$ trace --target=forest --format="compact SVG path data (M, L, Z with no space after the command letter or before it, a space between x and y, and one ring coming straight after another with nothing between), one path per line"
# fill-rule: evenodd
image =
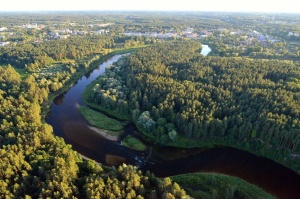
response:
M84 160L77 152L73 151L71 146L66 144L63 139L53 135L52 127L48 124L42 122L40 105L48 97L43 95L42 89L39 84L29 77L23 81L18 73L10 66L6 67L0 67L0 155L1 159L0 166L0 198L99 198L100 196L104 198L187 198L185 191L176 183L173 183L169 178L163 179L159 179L149 172L143 173L135 167L128 165L122 165L117 168L113 168L103 166L91 160Z
M48 100L48 96L51 95L51 91L45 88L43 84L35 80L33 75L23 77L11 66L0 66L0 156L1 160L0 165L0 198L7 198L118 198L190 198L184 189L177 183L168 178L157 178L149 171L143 172L134 166L124 164L117 167L108 167L95 162L95 161L85 159L72 149L72 145L67 145L63 139L54 135L51 126L43 121L41 114L41 105ZM197 196L199 194L205 198L218 197L224 197L228 195L232 197L242 196L248 198L255 197L274 198L256 187L245 182L236 181L230 177L223 177L233 183L230 184L223 184L223 180L219 181L209 181L216 176L207 177L198 183L197 188L206 187L205 189L195 193L191 190L189 194ZM186 177L180 177L178 181L182 181ZM184 181L182 184L189 183ZM248 190L244 188L249 186Z
M50 65L55 62L64 59L81 59L85 57L94 53L99 53L102 49L106 48L108 49L113 47L114 42L111 37L97 36L93 36L89 37L84 37L82 38L76 37L65 40L60 40L50 41L39 44L30 43L30 44L17 45L15 48L5 48L1 50L0 59L1 63L6 64L10 64L16 67L20 68L24 68L30 71L34 71L44 66Z
M298 157L300 153L299 116L299 63L292 60L267 60L271 58L260 53L273 49L272 55L276 54L276 49L284 48L281 58L287 55L298 56L298 49L293 49L283 42L267 48L256 43L245 50L231 50L222 46L231 46L235 40L228 35L221 41L217 29L224 27L230 28L256 28L263 33L275 35L293 42L298 42L298 37L286 37L288 31L298 31L297 26L283 25L279 33L275 31L277 25L257 26L256 20L262 19L259 15L241 17L233 14L228 17L226 13L191 13L183 17L177 13L129 13L125 12L111 13L77 13L62 12L45 14L37 13L0 13L0 41L10 43L0 48L0 198L191 198L274 198L262 190L244 181L232 177L215 174L190 174L157 179L151 171L142 171L135 166L123 164L117 167L109 167L87 159L78 153L60 137L54 135L52 127L44 121L54 96L66 90L82 76L112 55L127 52L131 53L107 69L104 76L100 77L86 93L89 101L134 123L146 138L156 144L181 147L212 147L218 145L225 145L240 148L272 159L300 173L300 162ZM196 40L189 40L181 33L190 27L200 34L202 30L214 30L214 37L203 40L213 48L212 56L205 57L199 54L202 45ZM163 39L141 36L124 36L123 32L141 32L176 33L180 37ZM73 31L83 31L83 35L74 35L60 40L50 36L50 32L66 30ZM101 35L93 34L105 23L112 24L102 29L109 32ZM43 28L25 28L27 22L45 26ZM293 17L286 17L287 23L295 23ZM147 47L133 53L131 48Z
M106 198L187 198L185 191L176 183L167 178L163 179L156 178L151 172L145 173L130 165L121 165L117 168L104 166L91 160L85 160L77 152L73 151L71 145L67 145L63 139L54 135L52 127L43 120L41 110L44 105L55 92L61 91L68 84L73 83L79 75L83 75L92 67L96 67L98 62L104 59L113 46L114 42L112 37L100 36L82 37L51 41L40 44L31 43L25 44L19 44L13 48L1 48L0 87L0 182L0 198L97 198L101 197Z
M200 43L191 41L179 41L159 44L142 49L134 53L107 69L105 75L99 78L88 99L108 109L115 110L124 115L129 115L145 136L160 144L183 147L189 147L202 146L206 144L222 144L239 147L270 158L290 167L299 172L299 160L292 157L300 153L300 140L299 105L300 93L299 80L300 76L299 65L291 61L265 60L242 58L203 57L198 51L201 47Z

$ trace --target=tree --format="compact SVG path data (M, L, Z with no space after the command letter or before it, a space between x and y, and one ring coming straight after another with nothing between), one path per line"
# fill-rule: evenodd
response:
M177 136L177 132L174 130L173 130L168 133L169 137L172 141L175 141Z
M150 116L150 115L149 111L144 111L146 112L143 112L140 116L138 120L138 124L139 124L145 129L149 132L154 129L154 128L156 124L157 123L153 120L152 119Z

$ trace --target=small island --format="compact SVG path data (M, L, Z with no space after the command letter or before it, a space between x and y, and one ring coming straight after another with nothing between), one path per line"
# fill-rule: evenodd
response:
M112 141L118 141L123 132L124 128L122 123L119 121L111 118L99 112L83 106L78 106L79 110L85 119L91 126L88 126L88 128L105 138ZM142 151L146 150L146 146L138 139L132 136L133 135L127 135L122 141L122 145L124 146L135 150Z
M146 146L138 139L130 135L126 136L122 141L122 145L135 150L142 151L146 150Z
M91 126L88 126L89 128L107 139L114 141L118 141L119 137L123 132L123 127L122 123L118 121L108 117L101 113L80 105L79 110L80 112L83 116L88 122Z

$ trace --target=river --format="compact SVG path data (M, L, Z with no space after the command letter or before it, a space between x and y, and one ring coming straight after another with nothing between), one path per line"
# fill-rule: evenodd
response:
M210 51L211 53L211 48L207 45L202 44L202 48L200 54L205 55L203 56L207 56Z
M50 115L46 118L46 122L53 126L55 135L62 137L67 144L71 144L74 150L85 156L103 164L107 165L110 161L108 157L120 156L125 163L135 165L144 171L149 170L159 177L169 176L179 174L195 172L216 172L236 176L245 180L262 188L268 192L280 198L299 198L300 194L300 176L296 173L289 169L268 159L259 157L248 152L228 147L218 147L211 149L181 149L169 147L148 146L148 150L144 152L140 152L121 146L119 142L108 141L87 127L87 123L78 111L76 107L83 104L82 99L82 94L88 84L89 84L99 76L104 73L106 67L119 59L123 55L116 55L107 60L98 67L84 76L73 85L68 91L61 94L54 99L50 111ZM128 124L125 129L125 134L134 134L137 130L133 124ZM173 155L182 158L167 159Z

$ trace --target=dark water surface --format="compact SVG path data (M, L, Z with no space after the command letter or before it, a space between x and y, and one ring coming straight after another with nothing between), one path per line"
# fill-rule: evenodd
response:
M167 147L149 146L149 150L144 152L135 151L121 146L119 142L108 141L87 127L87 123L77 110L76 106L83 104L82 99L82 94L88 84L89 84L99 76L104 73L106 67L119 59L123 55L116 55L105 62L91 72L84 76L73 85L70 90L56 97L52 104L49 117L45 120L53 127L55 135L59 136L64 138L65 142L72 145L73 149L87 157L106 165L112 162L117 162L124 161L128 164L132 164L137 166L143 170L149 170L159 177L196 172L213 172L236 176L245 180L262 188L268 192L280 198L288 198L286 199L300 198L300 176L291 170L268 159L259 157L248 152L228 147L219 147L211 149L182 149ZM133 134L137 131L133 124L128 124L124 130L126 134ZM169 159L173 156L178 158Z

